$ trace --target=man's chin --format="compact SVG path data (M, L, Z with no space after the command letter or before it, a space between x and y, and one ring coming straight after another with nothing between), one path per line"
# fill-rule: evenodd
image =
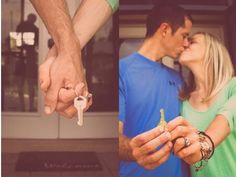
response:
M179 58L180 54L176 53L171 54L173 55L167 55L170 57L175 60L177 60Z
M180 56L180 54L174 54L176 55L172 57L176 60L178 60Z

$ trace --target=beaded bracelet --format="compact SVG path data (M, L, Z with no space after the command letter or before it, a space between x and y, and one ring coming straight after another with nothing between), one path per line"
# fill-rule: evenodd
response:
M201 159L199 163L201 163L197 166L196 164L192 165L195 167L195 171L199 171L205 167L208 161L212 156L214 153L215 146L214 143L210 137L211 136L209 136L204 132L200 131L198 132L199 138L201 149L200 148L201 155ZM211 147L209 144L206 140L206 138L208 138L211 144Z
M215 147L214 143L210 136L205 133L206 132L199 132L200 137L202 135L206 137L210 140L211 144L211 152L207 158L208 160L212 157L214 153Z

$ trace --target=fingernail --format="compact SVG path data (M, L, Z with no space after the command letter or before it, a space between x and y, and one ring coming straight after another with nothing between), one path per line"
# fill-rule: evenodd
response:
M92 98L92 94L89 93L87 96L87 100L89 103Z
M45 108L44 109L46 114L50 114L51 112L51 108L49 106L45 106Z
M173 146L171 142L169 142L168 145L171 150L172 147Z
M84 86L84 84L82 83L80 83L76 85L75 90L77 96L80 95L81 91L81 90Z
M93 95L90 93L86 96L89 98L92 98Z

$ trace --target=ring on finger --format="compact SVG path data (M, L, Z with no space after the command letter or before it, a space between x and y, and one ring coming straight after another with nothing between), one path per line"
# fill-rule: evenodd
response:
M183 137L184 139L184 147L187 147L191 145L191 142L189 138L187 137Z

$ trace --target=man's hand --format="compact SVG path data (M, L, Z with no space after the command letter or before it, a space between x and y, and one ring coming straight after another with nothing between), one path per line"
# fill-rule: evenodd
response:
M49 51L44 62L39 66L39 85L42 91L46 93L48 89L50 86L51 81L50 80L50 71L52 63L54 62L57 56L57 52L55 44Z
M59 99L57 104L56 111L60 113L62 115L67 118L71 118L78 114L77 110L74 106L74 98L79 95L83 95L82 93L84 85L83 83L80 83L76 85L75 89L69 89L61 88L59 92ZM84 113L92 104L92 97L88 99L87 106L83 109Z
M57 54L56 48L54 45L49 51L46 59L43 64L40 65L39 70L39 81L41 90L45 93L45 105L52 105L52 111L54 110L58 112L65 117L70 118L72 118L77 112L77 111L73 105L73 101L76 96L82 95L87 96L88 92L87 85L83 74L79 75L82 76L77 78L79 80L83 80L83 82L79 82L74 88L70 87L70 83L61 88L60 89L57 100L56 99L56 95L58 87L55 87L55 85L52 85L51 77L53 77L55 81L56 82L60 82L61 78L65 78L68 82L74 83L71 78L66 77L64 76L68 76L71 77L72 71L77 72L78 68L82 68L78 66L77 66L67 58L63 59L61 62L55 61L58 59ZM63 72L58 72L52 70L52 68L54 64L63 66ZM92 104L92 99L90 99L88 103L86 108L83 110L86 111ZM51 108L50 106L50 110L49 112L47 107L45 110L46 113L50 114ZM70 69L71 65L75 66ZM80 57L77 61L81 61ZM77 63L77 64L81 65L83 64L81 63ZM82 73L84 72L80 71L77 73ZM69 69L68 73L67 72L66 69ZM57 104L55 109L55 106L56 102ZM56 92L53 91L56 89ZM59 78L59 80L55 79ZM66 73L68 74L62 74ZM47 99L47 104L46 102Z
M160 127L156 127L156 128L141 134L131 139L130 144L132 151L133 156L136 160L138 164L148 169L153 169L159 166L167 160L168 160L172 146L172 144L169 140L171 139L171 136L169 132L163 132L163 131Z
M52 57L45 61L45 62L41 67L41 71L44 71L39 73L40 83L40 87L46 91L45 100L45 112L49 114L53 112L56 108L57 103L58 99L59 91L61 88L70 89L75 89L75 86L80 83L84 83L84 86L79 88L79 89L83 89L82 95L87 95L88 93L87 85L85 80L83 68L80 57L80 48L75 46L70 46L70 49L67 50L63 50L66 52L58 52L58 56L55 59ZM63 98L63 94L67 92L62 92L61 94ZM50 73L48 78L47 73ZM50 85L50 87L49 88L46 86ZM63 102L68 102L67 100ZM74 90L74 94L76 93ZM50 80L47 79L49 78ZM48 71L49 68L49 72Z

